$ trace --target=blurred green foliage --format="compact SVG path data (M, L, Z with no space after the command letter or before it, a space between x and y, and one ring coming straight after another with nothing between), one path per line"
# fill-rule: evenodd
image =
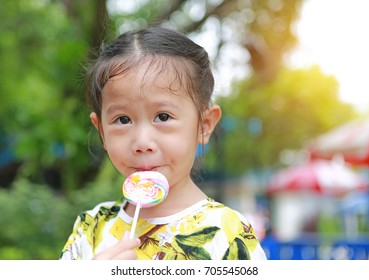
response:
M76 190L72 191L70 196L66 197L57 193L45 185L33 183L25 179L21 178L14 182L11 189L0 189L0 208L2 229L0 232L0 259L57 259L61 252L63 246L72 230L73 223L80 211L90 209L102 201L116 200L121 197L121 189L116 187L124 182L124 178L115 171L109 161L105 161L98 176L94 182L87 184L83 190Z
M282 68L274 80L255 87L251 78L234 84L234 89L230 95L218 100L222 108L223 114L221 125L221 133L217 135L221 143L211 147L207 161L207 166L215 169L221 160L222 168L227 174L240 175L247 170L258 170L264 168L277 168L281 166L280 155L285 150L298 150L303 148L307 141L311 139L314 135L318 135L357 116L352 106L340 102L338 96L338 82L334 77L326 75L317 66L307 69L290 70Z
M0 259L55 259L61 249L60 240L69 234L66 227L73 219L73 215L68 204L60 197L55 195L52 190L44 185L33 184L25 180L20 179L15 182L10 190L0 190L0 206L2 229L0 236L0 241L2 245L0 248Z
M89 155L86 150L80 148L86 146L86 134L88 127L87 109L84 103L81 64L85 59L89 47L81 34L82 30L75 28L60 5L44 5L37 1L10 1L2 1L2 6L0 17L0 31L2 35L0 42L0 71L2 79L0 89L2 105L0 109L0 125L4 133L13 136L14 141L13 145L16 158L22 161L21 174L35 181L41 181L43 177L43 168L52 168L63 174L57 187L65 186L73 190L79 182L80 174L89 167Z

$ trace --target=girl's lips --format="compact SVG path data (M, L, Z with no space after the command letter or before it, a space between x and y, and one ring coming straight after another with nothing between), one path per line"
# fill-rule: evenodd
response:
M156 166L152 167L139 168L135 168L136 172L147 171L155 171L159 168Z

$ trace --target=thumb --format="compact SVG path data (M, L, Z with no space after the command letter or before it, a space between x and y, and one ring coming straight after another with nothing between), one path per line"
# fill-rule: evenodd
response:
M130 233L129 231L125 231L123 236L121 240L121 241L125 242L123 241L127 241L130 240L129 235L130 237ZM141 243L141 242L139 238L134 238L132 239L134 242L134 247L138 247Z
M123 236L122 239L123 240L129 240L129 239L130 232L129 231L125 231Z

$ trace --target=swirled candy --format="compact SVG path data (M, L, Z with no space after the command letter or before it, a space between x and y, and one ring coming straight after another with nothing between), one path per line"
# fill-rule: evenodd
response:
M141 172L136 172L127 177L123 185L123 194L129 203L136 205L140 202L140 207L145 208L152 207L162 202L167 196L169 189L169 185L167 180L165 176L158 172L154 171L139 171Z
M133 219L130 233L129 237L131 240L134 236L135 231L139 214L141 208L147 208L155 206L164 201L167 196L169 189L169 185L167 180L164 175L158 172L152 171L139 171L141 172L136 172L127 177L122 187L123 193L128 202L136 206L136 208Z

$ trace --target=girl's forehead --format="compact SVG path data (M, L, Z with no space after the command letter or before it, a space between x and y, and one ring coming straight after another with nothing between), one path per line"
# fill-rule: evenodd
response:
M164 64L152 63L152 61L146 61L146 62L135 65L126 69L109 78L103 89L103 100L108 100L105 98L120 98L124 96L128 99L138 97L142 98L150 96L152 97L157 96L158 93L165 93L164 97L168 94L179 97L190 98L191 100L186 74L181 68L173 67L169 64Z
M172 92L184 91L188 90L189 73L190 69L186 63L182 61L178 61L178 59L166 57L156 57L149 59L144 59L135 64L118 66L115 74L110 77L108 81L122 80L130 84L134 83L134 85L140 86L142 90L146 87L150 87L154 86L159 88L166 89ZM122 70L118 70L120 66Z

